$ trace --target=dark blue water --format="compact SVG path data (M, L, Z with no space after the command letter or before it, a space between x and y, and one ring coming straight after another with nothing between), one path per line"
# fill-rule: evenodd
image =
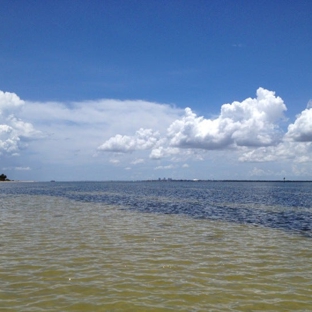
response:
M29 183L0 183L0 193L15 196L28 194L33 195L61 196L72 200L79 201L115 205L122 209L133 210L145 213L182 214L194 218L217 220L242 224L249 224L295 232L312 238L312 183L307 182L186 182L170 181L172 182L83 182Z

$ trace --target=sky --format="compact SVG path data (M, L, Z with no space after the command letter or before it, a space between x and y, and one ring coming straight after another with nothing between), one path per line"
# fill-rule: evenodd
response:
M308 0L290 1L208 0L90 0L48 0L42 1L0 0L0 172L15 180L56 181L176 179L209 179L292 180L312 180L312 2Z

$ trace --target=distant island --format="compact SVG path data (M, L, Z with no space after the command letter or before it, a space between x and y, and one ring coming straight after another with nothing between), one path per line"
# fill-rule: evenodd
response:
M0 176L0 181L10 181L10 179L8 179L6 175L2 173Z

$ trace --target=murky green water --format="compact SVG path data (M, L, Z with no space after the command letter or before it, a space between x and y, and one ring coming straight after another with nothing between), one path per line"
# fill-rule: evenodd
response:
M145 213L125 209L121 207L100 203L76 201L63 197L18 194L1 196L0 220L0 311L208 311L312 311L312 239L281 230L264 227L203 219L194 219L186 215Z

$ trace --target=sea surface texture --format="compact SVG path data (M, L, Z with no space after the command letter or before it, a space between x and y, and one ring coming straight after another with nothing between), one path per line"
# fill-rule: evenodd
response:
M46 311L198 311L312 311L312 183L286 182L167 182L89 182L21 183L9 182L0 184L0 311Z

